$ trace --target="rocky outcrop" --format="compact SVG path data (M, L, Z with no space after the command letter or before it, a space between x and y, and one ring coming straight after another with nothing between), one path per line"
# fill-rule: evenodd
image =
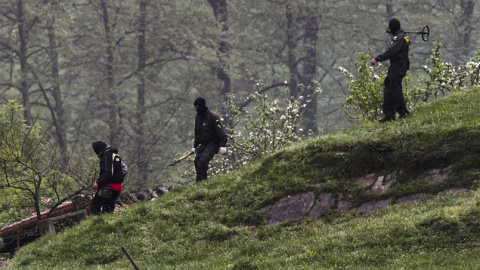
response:
M261 209L269 214L269 218L266 224L273 224L287 220L302 217L308 217L317 220L321 219L325 212L329 210L345 211L348 210L357 211L361 213L382 210L393 204L403 205L420 202L425 194L421 193L414 194L398 198L389 198L377 201L367 202L352 208L352 202L355 198L355 194L351 192L349 193L342 193L337 195L330 193L322 193L317 196L312 192L306 192L285 197L272 205ZM396 183L399 176L402 172L401 170L396 170L388 174L382 175L371 174L352 180L357 184L375 193L383 193L388 190ZM445 180L448 176L451 170L451 166L448 167L430 170L421 175L425 181L432 183L437 183ZM461 188L450 188L439 193L438 195L452 195L467 192L469 189Z

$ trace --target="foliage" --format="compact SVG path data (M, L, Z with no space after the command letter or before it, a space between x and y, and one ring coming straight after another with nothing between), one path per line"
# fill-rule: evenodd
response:
M355 69L356 52L368 50L380 52L385 46L383 35L386 19L394 14L400 18L405 29L415 29L420 22L428 22L432 30L432 36L444 43L445 59L459 62L468 57L478 45L478 22L470 17L478 12L480 5L465 5L460 1L437 5L435 0L426 0L424 5L419 5L413 0L399 2L373 3L363 0L356 5L347 0L307 1L302 0L282 1L221 1L226 7L214 6L214 1L196 0L189 1L141 0L84 1L80 5L77 0L47 1L24 0L20 1L0 1L0 70L0 102L4 103L13 98L18 99L29 114L38 116L37 121L43 127L52 125L51 132L62 153L74 153L61 161L74 163L92 153L90 144L92 140L100 139L118 147L132 168L125 188L149 187L169 181L175 182L179 177L176 170L162 165L176 153L185 152L185 146L191 144L191 102L198 96L204 96L222 114L228 91L234 92L237 98L250 96L256 88L234 78L245 75L246 69L266 83L278 82L280 72L291 84L292 92L295 85L318 80L325 89L321 99L314 101L301 117L300 122L320 134L333 131L348 125L341 105L349 91L336 67L342 66L349 70ZM427 60L431 42L416 42L412 34L415 56L412 60L412 66L423 66ZM221 13L228 10L228 17Z
M431 97L437 98L440 95L444 95L448 92L458 89L463 85L465 77L465 73L463 72L457 73L454 68L450 63L443 63L441 60L441 44L437 42L434 43L435 47L432 49L432 53L430 57L431 67L423 66L424 71L428 74L428 80L425 81L425 92L420 97L423 101L427 101Z
M354 122L358 121L365 122L374 122L382 115L383 89L383 84L386 71L381 71L378 75L374 73L379 70L380 63L377 68L369 65L370 55L363 53L359 53L359 57L356 63L358 74L356 78L346 69L340 66L341 73L346 77L350 92L343 103L345 113L350 120Z
M442 62L442 55L441 50L442 46L440 42L434 42L434 47L430 59L431 66L424 65L423 70L428 74L428 79L424 80L425 86L418 94L417 98L423 101L427 101L431 98L436 98L439 96L443 96L449 92L462 90L467 87L480 85L479 75L480 73L480 51L477 51L474 57L464 65L459 65L458 67L454 67L451 63Z
M31 126L26 125L23 115L23 108L16 101L11 101L0 108L0 139L2 147L0 149L0 164L1 168L0 181L0 192L10 201L3 207L8 207L8 212L16 213L8 218L9 222L34 212L38 215L42 211L49 208L63 200L67 193L73 190L75 182L71 179L57 170L58 162L58 154L47 133L42 133L40 127L35 124Z
M312 101L312 97L299 96L298 98L293 97L279 98L282 96L287 96L284 89L280 89L271 94L261 93L257 91L250 95L244 100L237 100L234 94L229 95L227 119L224 119L226 123L231 123L227 126L227 130L229 137L229 155L226 159L222 159L212 162L212 166L217 168L213 170L213 174L225 173L239 168L261 158L262 156L267 155L305 138L304 131L300 128L299 121L302 109L308 106ZM257 89L261 89L264 86L262 82L256 82ZM320 88L318 87L313 91L315 95L320 93Z
M175 189L155 201L140 203L113 214L91 217L77 226L62 233L45 237L22 248L10 264L13 269L130 269L131 265L119 248L126 247L141 269L245 269L316 269L345 268L378 269L456 269L475 268L478 263L478 225L480 198L478 189L480 172L478 168L480 134L477 129L480 124L479 114L480 90L474 89L458 92L431 103L418 105L415 115L401 122L367 125L329 135L302 140L230 173L215 177L194 186ZM362 202L385 198L394 199L418 193L426 194L421 202L411 205L395 205L382 211L362 214L355 211L338 212L332 209L326 219L313 222L305 218L267 226L264 209L286 196L311 191L316 195L326 192L340 194L345 191L360 194L361 200L353 200L352 205L359 206ZM354 183L354 179L372 173L387 173L401 168L404 176L386 193L373 193ZM439 183L426 183L421 176L424 171L452 164L452 172L446 180ZM464 187L472 189L467 194L454 196L439 196L439 192L451 187Z

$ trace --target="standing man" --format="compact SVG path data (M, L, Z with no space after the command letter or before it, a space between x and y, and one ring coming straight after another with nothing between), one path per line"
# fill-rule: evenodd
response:
M388 47L387 51L370 60L372 66L373 65L380 61L390 60L390 66L384 82L384 96L383 107L384 117L378 121L380 122L393 121L397 111L399 114L399 119L403 118L409 115L405 102L402 87L402 81L405 76L410 64L408 55L410 42L409 36L401 29L400 21L394 18L389 21L389 32L392 36L390 45Z
M103 213L110 213L114 211L116 201L122 190L122 185L123 177L114 177L113 159L113 155L118 153L118 149L108 146L104 141L96 141L92 143L93 149L99 158L100 168L99 176L93 186L96 192L90 206L91 214L95 215Z
M209 163L213 156L218 153L223 154L227 153L227 135L225 130L222 125L219 117L207 108L205 98L199 97L194 102L194 106L197 112L195 120L195 135L193 147L191 152L196 153L194 161L196 172L196 182L204 181L207 177L207 172Z

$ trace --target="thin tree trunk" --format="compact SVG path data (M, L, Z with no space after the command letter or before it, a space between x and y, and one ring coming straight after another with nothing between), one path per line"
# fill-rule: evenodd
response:
M20 91L22 96L22 104L24 108L24 114L25 120L27 125L31 125L32 121L30 101L28 77L28 65L27 61L28 55L28 32L25 18L24 9L24 5L22 0L18 0L17 5L17 9L18 31L20 43L19 58L20 63L21 79Z
M462 0L460 4L461 6L462 13L459 19L458 26L458 46L455 47L462 49L456 51L462 54L455 57L455 65L459 65L468 61L467 57L468 57L471 50L471 34L474 29L472 25L473 15L475 7L475 2L471 0Z
M145 128L144 126L146 110L145 106L146 86L145 70L146 64L146 25L147 27L146 18L146 13L147 5L146 1L142 0L139 3L139 8L140 12L138 20L139 20L138 31L138 69L139 71L138 76L139 84L137 88L137 108L136 116L137 120L136 139L136 152L138 164L139 175L142 183L146 183L148 178L148 170L149 164L144 144L145 144Z
M102 0L101 3L103 19L105 35L106 49L107 60L106 65L106 76L107 88L106 90L109 95L108 106L110 119L107 121L110 127L110 142L112 145L116 145L120 131L121 123L121 117L119 113L119 108L116 95L113 90L115 82L114 69L114 61L113 36L111 26L110 28L109 14L106 0Z
M49 104L51 110L53 111L52 116L52 120L54 124L55 130L55 136L58 144L60 148L60 153L62 157L62 165L67 167L68 163L68 158L66 140L65 117L65 113L63 105L63 100L61 92L59 71L58 54L56 49L57 47L56 35L53 26L48 26L49 47L49 51L48 49L51 65L51 73L53 84L52 89L52 93L54 101L54 104Z
M316 88L314 81L314 79L317 73L317 54L318 32L319 17L318 12L318 0L315 3L315 7L306 6L305 13L305 32L304 41L307 47L305 60L303 62L303 67L300 78L301 83L306 87L302 92L305 99L312 100L302 112L302 119L304 131L304 135L307 135L310 130L315 134L318 134L318 128L316 119L317 113L317 101L315 92Z
M290 81L288 82L290 91L290 96L296 99L298 96L298 84L297 80L298 76L297 60L296 55L297 42L295 34L296 30L295 21L295 17L291 9L291 5L286 5L286 11L287 27L286 31L287 35L288 61L287 65L289 69L290 77Z
M231 90L231 81L228 69L229 69L229 61L228 57L230 50L230 45L228 39L228 33L229 29L228 24L227 0L207 0L213 10L216 20L221 27L221 32L222 34L219 42L218 43L218 48L217 55L219 59L219 63L214 69L218 79L220 79L223 83L220 93L223 101L226 101Z

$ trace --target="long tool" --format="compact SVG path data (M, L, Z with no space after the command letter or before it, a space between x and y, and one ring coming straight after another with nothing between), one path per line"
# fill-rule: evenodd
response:
M193 152L190 152L186 154L178 159L175 160L168 165L171 166L172 166L187 158L193 154L195 152L191 151Z
M129 253L126 248L122 246L121 248L128 258L131 263L135 269L136 270L140 270L136 263Z
M429 37L430 31L428 25L424 25L421 31L405 31L403 32L408 33L421 34L422 38L423 41L427 41ZM391 31L389 30L385 31L390 34L391 34Z

